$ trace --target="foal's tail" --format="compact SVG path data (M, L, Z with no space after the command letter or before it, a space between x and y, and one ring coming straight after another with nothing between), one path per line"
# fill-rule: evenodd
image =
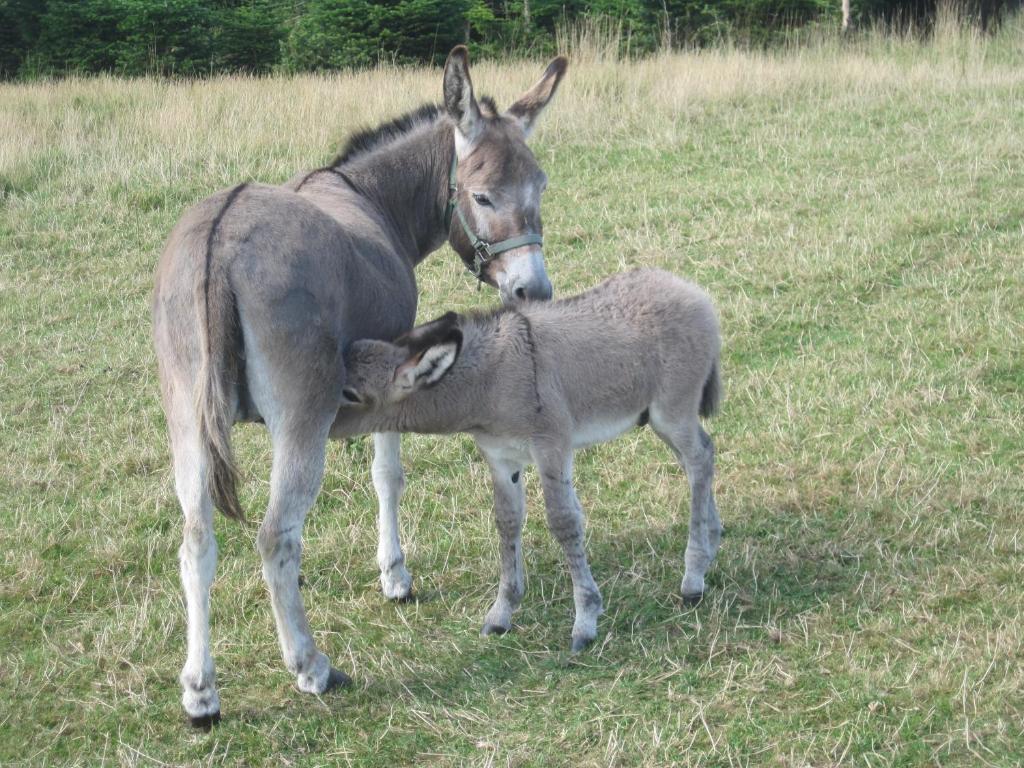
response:
M235 298L223 270L214 263L211 252L218 225L227 209L244 186L231 191L223 208L214 220L208 237L204 277L196 294L201 355L201 362L195 397L202 447L208 468L208 489L215 506L228 517L241 522L246 520L237 496L238 475L231 444L231 429L234 422L237 381L239 362L235 344L237 331Z
M716 359L712 366L711 370L705 383L702 392L699 410L700 416L709 417L713 415L717 412L722 396L722 386L719 371L719 361Z

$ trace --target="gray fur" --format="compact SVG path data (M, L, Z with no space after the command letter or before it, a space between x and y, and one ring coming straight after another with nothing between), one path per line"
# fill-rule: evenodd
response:
M451 314L413 330L395 343L368 340L356 342L346 354L348 378L343 395L352 405L341 410L331 430L334 436L380 431L472 434L490 466L495 496L495 515L501 541L501 576L497 599L484 622L483 634L507 631L523 590L521 539L525 499L519 474L526 463L538 464L549 527L565 551L573 581L576 611L571 647L577 651L595 638L602 598L589 570L583 547L582 510L572 486L573 452L579 447L608 440L648 418L653 429L667 443L686 472L691 484L691 518L682 590L685 599L697 600L704 591L704 576L717 553L721 528L712 488L714 448L698 417L712 413L720 399L718 322L711 302L699 288L661 270L639 270L615 276L586 293L567 299L463 317Z
M321 694L333 678L328 660L314 645L297 585L303 522L320 489L326 440L339 408L346 376L342 352L354 339L391 339L412 327L417 306L416 265L448 239L465 262L474 258L460 231L446 232L444 221L453 155L459 154L458 203L474 221L481 236L498 239L524 222L540 224L540 169L525 142L522 115L481 114L472 91L465 47L454 49L445 68L444 91L457 90L459 112L427 107L371 132L359 133L331 167L301 173L283 186L249 184L215 194L185 213L171 234L157 266L153 308L154 339L174 466L176 490L185 516L185 535L180 554L188 617L188 657L181 676L185 709L193 719L208 720L220 709L209 646L209 588L215 571L216 543L211 529L214 504L230 517L242 518L229 435L234 421L265 422L273 445L270 502L257 539L285 661L302 690ZM397 504L404 484L397 435L375 436L374 483L381 509L378 558L385 595L405 598L412 587L397 531ZM510 303L551 296L539 249L532 245L502 254L482 276ZM565 68L559 65L529 92L535 116L547 104ZM472 192L485 186L504 203L483 215L473 209Z

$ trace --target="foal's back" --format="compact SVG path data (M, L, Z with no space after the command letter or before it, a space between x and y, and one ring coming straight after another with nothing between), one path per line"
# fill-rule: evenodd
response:
M584 293L545 304L530 304L522 313L529 321L538 363L538 386L551 388L550 395L563 397L576 423L590 423L607 417L626 418L637 416L658 400L689 400L690 392L699 396L716 363L720 348L718 321L711 301L700 288L664 270L639 269L614 276Z

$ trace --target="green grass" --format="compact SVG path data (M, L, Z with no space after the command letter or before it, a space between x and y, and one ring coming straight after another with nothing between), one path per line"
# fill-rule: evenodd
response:
M277 182L330 158L346 132L440 95L439 71L387 70L330 78L222 79L193 84L105 79L0 86L0 708L0 764L447 765L1020 765L1024 751L1024 512L1024 365L1024 28L1018 22L993 40L949 33L929 45L870 36L845 47L830 43L769 55L722 50L623 64L580 55L536 137L535 149L552 182L545 203L548 266L558 294L569 294L631 265L665 266L706 286L723 316L726 402L710 429L718 444L718 500L727 531L704 605L688 611L678 596L689 497L683 475L649 430L579 455L576 484L588 516L588 552L607 605L596 648L574 659L567 654L572 606L568 574L543 522L536 478L528 471L527 595L510 636L481 639L477 633L498 581L486 468L467 438L406 438L403 526L419 602L392 606L378 593L369 440L331 445L324 490L306 525L304 592L320 647L357 680L354 689L317 698L298 694L280 659L251 529L216 520L221 556L213 596L213 639L225 720L208 735L185 728L176 677L184 656L184 613L176 569L181 517L173 494L150 341L148 302L155 259L170 228L188 204L242 179ZM421 317L493 302L444 249L421 268ZM235 429L251 518L266 503L269 445L258 427ZM488 64L474 68L474 81L505 104L540 73L538 64Z

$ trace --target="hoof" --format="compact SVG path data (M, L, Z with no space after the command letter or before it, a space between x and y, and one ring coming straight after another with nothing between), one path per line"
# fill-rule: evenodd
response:
M327 682L323 693L339 688L345 688L352 685L352 678L346 674L332 667L329 672Z
M571 651L574 655L587 649L594 641L597 637L572 637Z
M506 634L510 628L496 624L488 623L483 626L481 632L481 636L484 637L494 635L500 636Z
M386 569L382 568L380 575L380 581L382 592L387 599L393 601L405 601L411 598L412 590L412 576L405 567L403 560L398 560Z
M413 598L411 578L407 581L398 583L390 583L386 585L382 585L382 591L386 599L392 602L410 602Z
M221 719L220 710L212 713L200 716L190 716L189 719L190 724L193 728L207 732L211 730L213 726L219 724Z
M406 603L415 601L413 590L410 588L407 590L402 592L392 593L385 591L384 595L387 601L394 603Z
M704 595L703 591L698 593L686 594L682 595L684 606L692 608L697 606L702 602Z

